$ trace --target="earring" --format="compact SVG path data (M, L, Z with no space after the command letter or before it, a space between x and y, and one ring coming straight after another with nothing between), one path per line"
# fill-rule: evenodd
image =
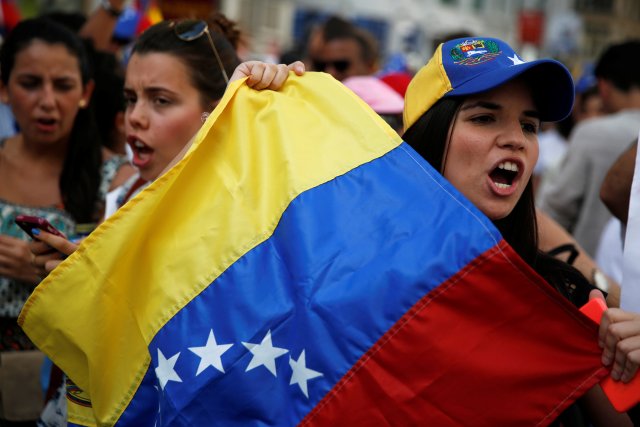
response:
M85 108L87 105L87 104L86 100L82 99L81 99L78 104L81 109Z
M203 112L201 116L201 120L203 124L207 119L208 118L210 113L208 112Z

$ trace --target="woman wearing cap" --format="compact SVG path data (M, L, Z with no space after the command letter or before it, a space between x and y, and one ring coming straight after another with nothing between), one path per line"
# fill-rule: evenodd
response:
M574 89L571 75L561 63L547 59L525 62L504 41L488 38L452 39L440 45L431 59L414 77L406 92L404 113L405 131L403 138L460 191L493 221L504 237L520 256L560 292L577 306L581 306L598 293L580 273L565 263L538 250L538 235L531 177L538 155L537 135L541 121L558 121L570 114L573 105ZM636 372L640 358L640 316L615 309L605 311L600 330L600 338L603 348L603 363L612 364L612 378L629 382ZM585 396L585 409L594 425L631 425L627 415L615 412L597 386Z

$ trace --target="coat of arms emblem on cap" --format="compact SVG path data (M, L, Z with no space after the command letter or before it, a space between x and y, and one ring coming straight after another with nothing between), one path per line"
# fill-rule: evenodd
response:
M451 49L450 54L455 64L460 65L475 65L492 60L493 59L502 53L499 48L498 44L495 41L480 39L474 40L466 40L462 43L458 44Z

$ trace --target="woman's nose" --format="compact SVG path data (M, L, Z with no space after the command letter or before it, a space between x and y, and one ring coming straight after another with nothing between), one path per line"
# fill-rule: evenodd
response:
M516 125L511 125L505 129L498 139L498 145L503 148L506 148L515 150L519 150L523 149L526 145L527 140L524 132L520 123Z
M129 106L125 114L127 122L134 128L144 128L148 126L148 116L145 111L144 106L139 103L134 104Z
M46 110L50 110L55 108L56 102L55 92L50 84L44 84L42 87L39 103L41 107Z

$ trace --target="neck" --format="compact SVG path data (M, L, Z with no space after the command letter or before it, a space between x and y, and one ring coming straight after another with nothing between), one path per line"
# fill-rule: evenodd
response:
M614 112L631 109L640 109L640 88L635 87L626 92L616 91L612 96L612 103L614 106Z
M634 87L627 93L626 100L627 106L626 104L625 109L640 109L640 88L636 88Z
M49 144L45 144L38 142L31 141L26 138L22 134L18 134L16 143L19 151L25 155L35 160L41 159L42 160L46 160L54 162L63 162L66 156L69 143L68 139Z

